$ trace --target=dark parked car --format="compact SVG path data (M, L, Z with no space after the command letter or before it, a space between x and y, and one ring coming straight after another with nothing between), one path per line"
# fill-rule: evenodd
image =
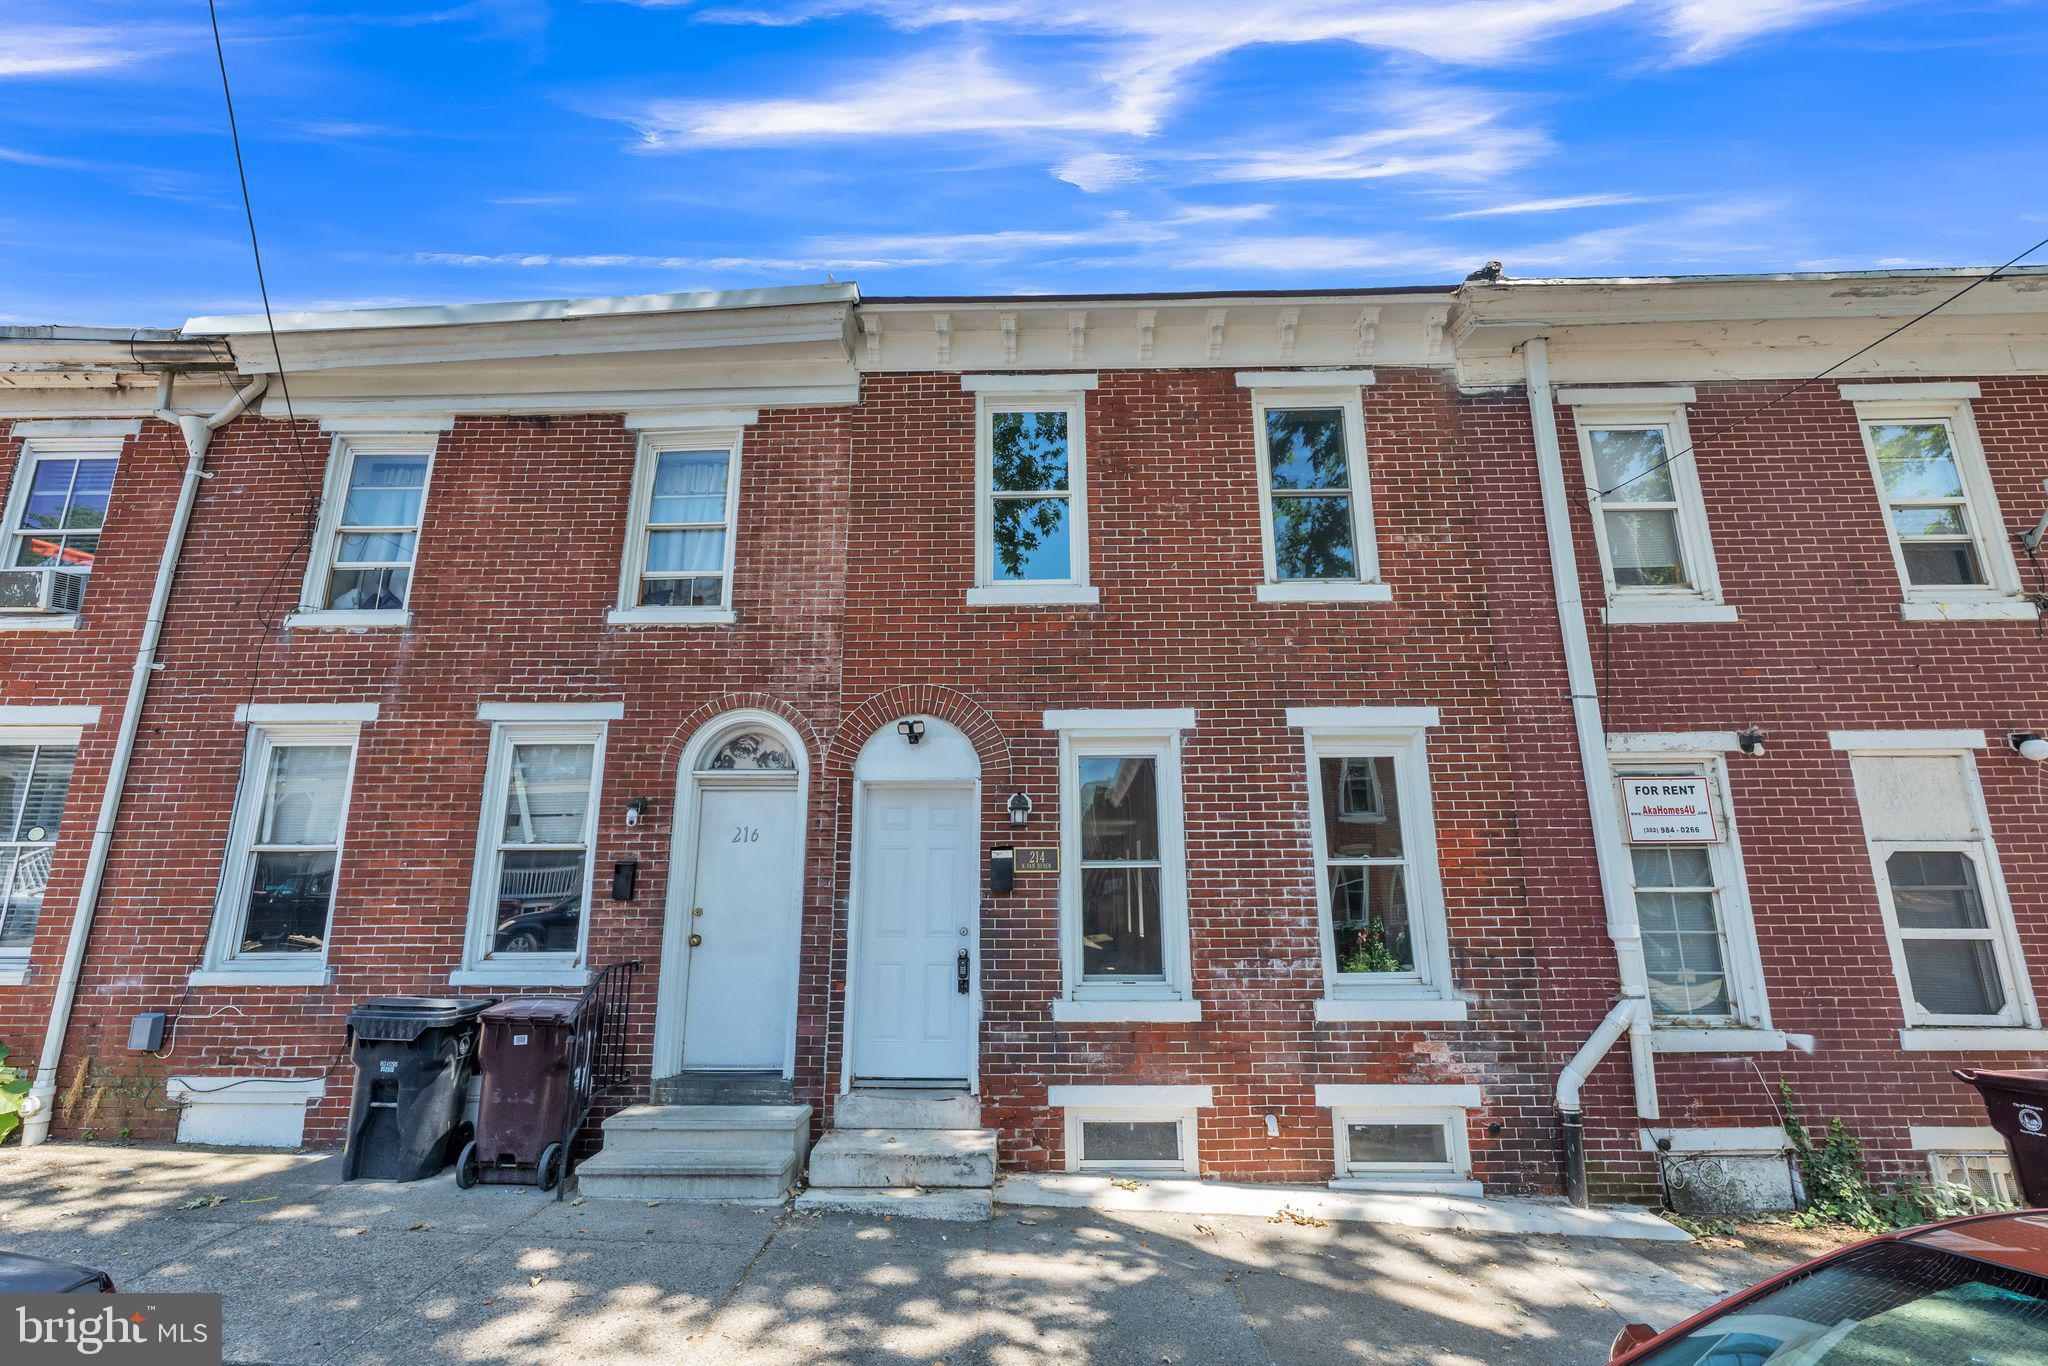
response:
M538 903L530 901L523 904L501 898L494 942L495 952L573 951L577 948L582 899L580 890L574 894Z
M1781 1273L1658 1335L1641 1323L1627 1326L1615 1338L1610 1366L2028 1366L2048 1360L2048 1209L1972 1216L1878 1237Z
M0 1250L0 1294L59 1293L114 1293L115 1287L108 1273L79 1265Z

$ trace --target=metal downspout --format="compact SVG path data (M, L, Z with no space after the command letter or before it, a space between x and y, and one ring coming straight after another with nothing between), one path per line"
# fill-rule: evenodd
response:
M108 769L87 862L44 1035L40 1058L31 1091L22 1104L22 1143L29 1146L46 1140L52 1120L59 1065L141 718L156 663L156 651L213 433L246 410L268 388L269 376L259 374L212 417L173 413L161 405L152 415L179 426L189 457L175 510L160 557L146 621L137 647L113 756ZM168 403L170 388L168 377L158 390L159 405Z
M1625 1028L1629 1036L1638 1116L1655 1119L1659 1114L1651 1039L1647 979L1629 861L1621 835L1570 520L1570 505L1555 417L1546 341L1536 337L1523 345L1527 391L1543 506L1546 537L1576 735L1609 936L1614 946L1622 997L1558 1078L1556 1101L1567 1135L1567 1190L1576 1204L1586 1202L1583 1146L1574 1142L1581 1114L1580 1086Z

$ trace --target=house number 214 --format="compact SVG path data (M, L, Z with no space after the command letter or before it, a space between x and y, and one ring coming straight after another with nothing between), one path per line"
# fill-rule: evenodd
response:
M743 825L735 827L735 832L731 842L737 844L741 844L758 842L759 836L759 831L757 827Z

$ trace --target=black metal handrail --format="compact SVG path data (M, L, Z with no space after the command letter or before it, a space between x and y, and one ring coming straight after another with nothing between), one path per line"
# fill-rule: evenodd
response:
M574 1143L595 1103L630 1083L626 1041L632 985L643 967L642 960L628 960L609 965L598 972L582 994L577 1013L577 1032L571 1046L571 1095L561 1139L561 1177L555 1184L555 1200L561 1200L567 1188Z

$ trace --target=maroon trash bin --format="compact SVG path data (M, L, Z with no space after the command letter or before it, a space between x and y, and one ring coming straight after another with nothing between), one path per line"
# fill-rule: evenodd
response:
M1952 1075L1975 1086L1984 1101L1992 1125L2006 1141L2025 1204L2031 1207L2048 1206L2048 1069L1997 1071L1956 1069Z
M482 1183L535 1185L549 1191L562 1179L566 1162L561 1142L574 1096L572 1064L583 999L572 997L521 997L494 1006L482 1014L479 1053L482 1087L474 1137L458 1158L457 1181L464 1188Z

